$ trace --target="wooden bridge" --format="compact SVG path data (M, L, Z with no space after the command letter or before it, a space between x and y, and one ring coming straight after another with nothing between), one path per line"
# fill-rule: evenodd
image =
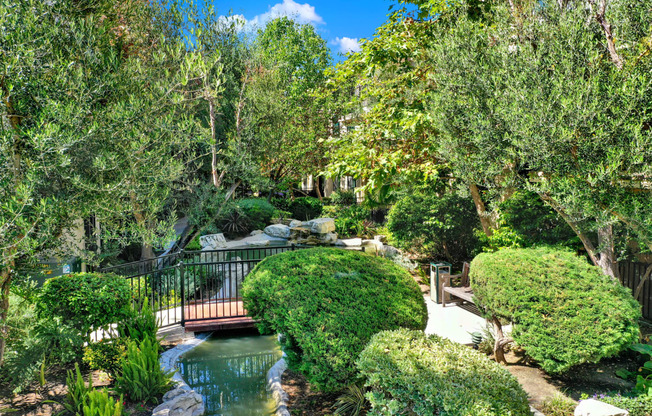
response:
M134 304L140 304L147 299L156 311L162 327L182 324L188 332L215 331L253 327L255 323L244 308L241 293L242 283L251 270L266 257L300 248L293 246L281 246L277 247L245 248L205 251L183 251L149 260L142 261L101 269L106 273L113 273L124 276L130 282Z
M244 308L241 293L241 287L244 280L254 267L266 257L285 252L307 248L292 245L213 250L207 251L183 251L158 257L154 259L135 262L104 268L101 272L118 274L129 280L132 291L133 303L138 304L148 301L156 312L162 328L180 324L189 332L204 332L253 327L255 323Z

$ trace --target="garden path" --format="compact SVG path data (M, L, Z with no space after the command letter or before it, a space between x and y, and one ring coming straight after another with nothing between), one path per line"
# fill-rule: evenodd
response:
M472 344L471 333L477 331L482 333L486 326L486 320L478 314L476 308L472 305L466 305L460 306L449 304L445 308L431 300L429 294L425 294L424 299L427 306L429 319L425 330L426 334L435 334L462 344ZM505 329L508 333L512 328L506 325Z

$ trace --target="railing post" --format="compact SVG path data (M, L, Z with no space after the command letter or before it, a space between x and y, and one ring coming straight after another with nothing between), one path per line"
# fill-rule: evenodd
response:
M178 267L179 267L180 282L181 310L181 325L185 327L185 289L184 268L184 264L183 260L179 263Z

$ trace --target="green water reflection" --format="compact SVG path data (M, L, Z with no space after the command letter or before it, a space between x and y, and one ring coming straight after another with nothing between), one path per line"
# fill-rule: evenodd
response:
M205 397L206 415L240 416L273 415L276 409L275 402L266 389L267 382L266 375L269 369L280 359L282 354L274 336L246 335L223 337L213 337L189 352L180 362L179 367L184 379L190 387Z

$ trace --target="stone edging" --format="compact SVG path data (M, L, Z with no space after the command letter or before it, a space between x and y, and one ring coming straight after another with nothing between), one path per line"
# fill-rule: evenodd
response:
M185 390L192 390L183 379L178 371L176 366L177 362L181 356L204 342L213 333L203 333L198 336L184 340L184 341L173 348L161 354L159 361L161 368L165 371L173 371L175 372L172 380L176 383L176 388L181 388Z
M187 339L173 348L161 354L159 360L160 366L163 371L175 371L172 380L174 385L173 389L163 396L163 402L153 410L153 416L167 416L170 414L175 414L191 416L200 416L204 414L205 410L202 396L192 390L182 377L177 369L176 364L181 356L204 342L212 333L205 333L193 338Z
M533 416L545 416L544 414L539 411L535 408L531 406L530 405L530 410Z
M287 406L288 400L288 396L282 387L281 376L287 368L287 364L282 357L267 373L268 388L277 403L276 416L291 416Z

